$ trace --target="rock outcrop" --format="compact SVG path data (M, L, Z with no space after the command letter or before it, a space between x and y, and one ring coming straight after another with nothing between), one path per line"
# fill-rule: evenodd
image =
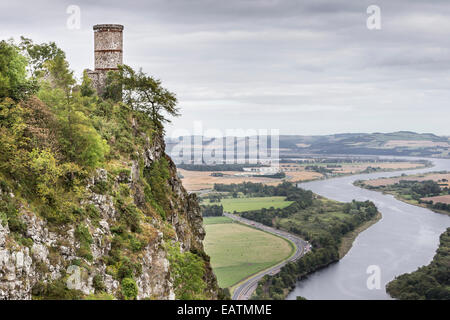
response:
M194 253L204 261L204 274L203 279L206 285L205 298L216 299L218 292L217 282L209 263L209 257L205 254L202 242L205 236L200 209L195 196L186 192L176 173L176 167L164 151L165 147L162 137L154 135L153 140L147 139L146 146L132 161L122 165L122 170L117 173L109 172L105 169L97 169L86 184L86 195L80 206L92 206L98 213L98 218L89 217L82 222L55 226L38 215L27 202L20 201L18 218L25 227L23 238L28 240L22 244L10 229L7 222L0 220L0 299L30 299L39 295L45 286L60 281L85 296L92 295L100 290L115 298L122 298L120 278L114 275L123 271L113 269L118 265L108 261L116 259L111 257L117 242L116 236L119 223L123 217L123 213L119 212L116 194L119 187L127 189L136 207L147 212L145 218L140 223L141 232L138 236L146 239L140 242L144 246L134 251L127 248L120 254L135 267L134 279L138 290L137 299L176 299L174 281L168 256L167 243L178 243L181 251ZM167 189L166 200L170 210L165 210L166 217L162 219L154 211L145 194L142 182L142 173L153 169L153 164L163 159L168 165L169 178L164 180ZM77 234L79 226L86 226L92 239L88 243L87 250L90 254L82 254L83 242ZM14 198L11 190L0 190L0 201L8 201ZM99 192L96 187L110 183L113 192Z

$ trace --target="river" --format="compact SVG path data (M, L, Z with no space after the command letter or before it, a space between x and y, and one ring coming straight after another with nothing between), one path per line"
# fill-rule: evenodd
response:
M295 299L297 295L309 299L391 299L385 290L386 284L401 274L414 271L419 267L430 263L439 244L439 237L450 225L450 217L443 214L439 214L427 209L407 204L396 199L392 196L360 188L353 185L353 181L398 176L403 173L408 174L445 170L450 171L450 160L442 159L427 159L434 163L434 167L412 170L364 174L342 177L299 184L300 187L334 200L347 202L354 199L361 201L370 200L374 202L382 214L381 220L360 234L355 240L351 249L342 260L314 273L298 283L286 299ZM376 279L380 279L380 285L378 289Z

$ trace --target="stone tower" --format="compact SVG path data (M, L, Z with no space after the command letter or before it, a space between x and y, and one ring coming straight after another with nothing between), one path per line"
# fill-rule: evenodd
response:
M88 69L87 72L93 83L94 88L96 89L99 95L102 94L105 86L107 72L113 70L118 70L117 66L123 63L123 25L113 24L101 24L93 26L94 34L94 45L95 67L93 71Z

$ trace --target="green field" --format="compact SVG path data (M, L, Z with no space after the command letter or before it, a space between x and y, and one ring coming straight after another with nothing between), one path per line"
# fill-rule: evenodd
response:
M290 205L293 201L286 201L285 197L279 196L274 196L272 197L262 197L230 198L222 199L220 203L210 203L209 200L206 200L202 203L206 205L215 204L221 204L223 207L225 212L241 212L255 210L259 210L263 208L268 208L272 207L277 208L284 208Z
M228 220L223 220L225 223L219 223L220 219L226 217L214 217L210 218L205 218L205 223L206 237L204 243L206 252L211 258L211 263L218 280L220 287L226 288L235 284L249 276L276 264L286 259L291 255L293 248L289 242L283 239L265 232L237 223L232 223Z
M232 219L224 216L220 216L216 217L204 217L203 220L203 224L206 225L221 224L232 223L233 221Z

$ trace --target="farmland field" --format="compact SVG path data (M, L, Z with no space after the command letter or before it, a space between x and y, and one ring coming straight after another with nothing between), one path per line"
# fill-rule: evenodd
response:
M272 178L260 176L244 176L242 171L228 171L220 172L224 176L212 176L213 173L219 173L212 171L195 171L180 169L178 171L182 177L183 186L189 191L197 191L210 189L214 188L214 184L239 184L245 182L261 183L273 186L277 185L283 181L294 182L301 182L322 179L324 175L318 172L305 170L305 167L313 165L315 166L326 167L328 163L321 163L316 162L300 164L288 163L279 165L286 174L286 178L282 179ZM380 170L389 171L403 169L410 169L424 166L418 163L410 162L356 162L352 163L348 163L339 163L340 167L332 168L332 173L337 175L342 174L355 174L363 171L370 167L376 167Z
M283 208L289 206L293 201L285 201L285 197L277 196L272 197L260 197L238 198L232 198L222 199L220 203L210 203L209 201L205 201L201 204L209 205L210 204L221 204L225 212L241 212L255 210L259 210L263 208L268 208L272 207L277 208Z
M430 201L434 203L437 203L450 204L450 195L444 195L440 196L430 197L423 198L420 200L426 201Z
M283 239L265 232L237 223L227 221L224 223L210 223L211 221L218 222L217 218L224 218L222 217L214 217L212 218L205 218L205 223L206 237L204 243L206 252L211 258L211 263L218 280L220 287L227 288L239 282L249 276L272 266L284 260L290 256L293 249L290 243Z
M402 180L409 181L421 181L432 180L448 186L448 182L450 179L450 173L428 173L426 174L410 175L406 176L387 178L381 178L370 180L363 181L365 185L376 187L392 185L398 183Z
M233 221L232 219L224 216L218 216L216 217L204 217L203 219L203 223L204 225L223 224L228 223L232 223Z
M217 177L210 175L215 172L209 171L193 171L181 169L178 169L178 172L183 176L182 181L184 187L189 191L197 191L205 189L213 189L214 184L218 183L223 184L237 184L245 182L263 183L267 185L276 185L282 181L279 179L263 177L254 177L238 176L243 173L239 171L229 171L222 177Z

